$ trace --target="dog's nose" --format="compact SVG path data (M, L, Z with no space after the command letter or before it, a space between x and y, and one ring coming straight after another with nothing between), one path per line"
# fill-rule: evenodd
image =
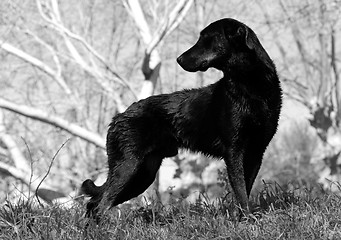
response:
M183 55L180 55L177 59L177 63L180 64L181 64L181 63L183 59Z

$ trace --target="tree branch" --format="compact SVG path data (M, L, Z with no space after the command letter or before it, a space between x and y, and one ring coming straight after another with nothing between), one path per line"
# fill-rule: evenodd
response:
M40 60L17 48L10 44L0 40L0 47L11 54L31 64L47 74L54 79L69 96L75 97L60 74L44 63ZM126 108L126 107L121 100L113 90L111 86L107 82L108 79L104 76L96 71L93 71L93 69L87 65L83 66L85 70L95 77L96 80L105 92L115 100L119 112L123 112ZM131 90L135 97L137 95Z
M106 86L109 84L104 84L103 81L113 80L129 89L135 97L137 96L132 88L129 83L110 67L105 60L85 39L71 31L62 24L57 0L51 0L52 9L50 9L47 5L43 4L40 0L36 0L37 7L39 12L43 19L47 22L63 37L67 47L74 59L76 63L80 65L85 71L94 76L95 76L96 80L101 79L97 81L104 90L108 91L109 88ZM98 71L96 67L93 67L88 64L79 53L72 43L69 38L73 39L80 43L84 48L104 65L106 70L110 72L114 78L106 76ZM121 104L118 100L117 103L119 107Z
M39 69L44 72L55 80L68 95L72 95L72 92L66 84L64 80L62 78L57 72L47 65L38 59L19 49L8 43L4 42L0 39L0 47L9 53L31 64Z
M142 99L147 97L153 94L158 77L161 65L161 59L156 47L161 43L163 39L175 29L183 19L193 2L193 0L180 0L171 12L164 19L163 23L159 25L159 29L152 35L141 6L139 0L124 0L123 3L128 12L132 17L136 25L140 35L145 45L145 55L142 66L142 71L145 77L145 80L139 95L137 99Z
M27 171L27 169L31 169L30 168L26 159L20 150L11 136L6 133L6 129L3 120L3 111L4 110L0 109L0 139L2 142L6 147L8 152L9 152L12 159L16 168L17 168L21 171Z
M22 105L19 105L4 99L0 97L0 107L27 117L43 122L62 129L70 133L75 136L82 138L82 139L91 143L101 148L105 149L105 142L104 138L99 135L81 127L75 124L69 122L57 116L52 115L39 109Z
M175 30L182 21L194 1L195 0L182 0L177 3L177 4L161 26L159 31L156 33L148 44L148 46L145 53L149 54L157 47L162 40L174 30Z

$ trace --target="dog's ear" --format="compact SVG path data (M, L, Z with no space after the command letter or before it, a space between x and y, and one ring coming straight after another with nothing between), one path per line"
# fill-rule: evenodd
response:
M237 35L244 37L246 46L251 50L257 48L255 47L259 44L258 39L254 32L249 28L246 26L240 26L237 31Z

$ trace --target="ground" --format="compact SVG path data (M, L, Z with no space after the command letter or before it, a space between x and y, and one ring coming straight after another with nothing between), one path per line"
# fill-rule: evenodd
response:
M182 239L341 239L341 208L341 198L338 194L308 189L282 190L287 189L276 185L266 185L262 191L251 198L252 206L255 210L254 215L250 215L245 221L239 222L232 221L228 214L228 207L220 201L210 202L203 196L197 203L189 204L183 199L176 199L170 204L165 206L156 201L147 206L121 205L120 209L116 208L104 217L100 224L90 221L84 217L84 203L76 204L70 209L66 209L61 206L35 206L29 201L22 201L17 204L6 203L0 210L0 239L75 239Z

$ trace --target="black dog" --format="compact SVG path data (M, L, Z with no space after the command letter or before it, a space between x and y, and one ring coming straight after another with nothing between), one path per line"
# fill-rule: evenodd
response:
M178 148L183 148L198 152L217 158L224 159L227 167L229 179L237 200L243 210L248 212L248 197L261 164L264 151L275 133L277 128L281 105L281 88L274 64L260 43L254 32L247 26L233 19L222 19L211 24L203 30L197 43L177 59L181 67L189 72L204 71L211 67L218 69L224 73L224 77L214 84L198 89L185 90L172 93L153 96L133 104L123 113L114 117L108 131L107 140L107 149L109 169L107 180L102 186L98 187L89 179L82 184L82 191L92 197L87 206L87 215L96 215L98 210L117 205L137 196L146 190L154 180L163 158L174 156L178 153Z

